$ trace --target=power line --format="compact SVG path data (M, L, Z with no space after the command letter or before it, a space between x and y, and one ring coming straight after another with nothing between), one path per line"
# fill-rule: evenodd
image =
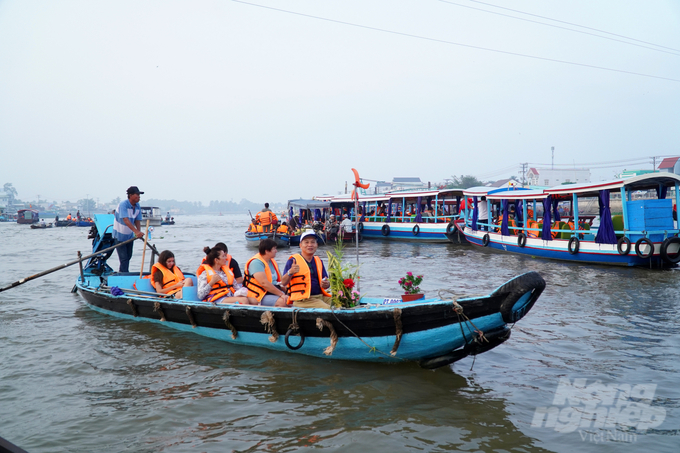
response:
M611 35L642 43L651 45L662 48L668 49L673 51L680 52L680 49L677 49L656 44L650 42L637 39L614 33L609 32L595 28L564 21L522 11L500 6L476 0L468 0L475 3L482 4L496 8L502 9L515 12L526 15L540 18L550 20L556 22L579 27Z
M676 51L670 51L639 44L637 44L619 39L603 36L597 34L565 27L538 21L487 10L457 3L446 0L437 0L440 2L484 12L523 21L537 24L560 29L582 34L588 35L604 39L618 42L655 51L670 54L676 56L680 56L680 50ZM523 13L520 11L511 10L516 12ZM569 25L580 26L576 24L571 24Z
M241 0L231 0L234 2L256 7L319 20L370 30L408 37L457 46L497 53L545 61L608 71L676 82L680 82L680 79L658 76L630 71L615 69L599 66L556 59L489 48L428 37L363 25L297 12L248 2Z

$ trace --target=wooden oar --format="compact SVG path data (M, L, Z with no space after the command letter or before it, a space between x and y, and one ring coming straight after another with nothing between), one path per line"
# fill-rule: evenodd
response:
M13 288L22 284L26 282L43 276L70 266L76 264L93 257L99 255L106 253L116 248L131 242L138 238L132 238L128 240L117 244L113 246L92 254L83 257L71 262L63 264L53 268L28 277L24 278L13 283L5 287L0 288L0 292Z
M140 274L139 278L142 278L143 274L144 263L145 257L146 248L148 241L148 234L150 219L147 218L146 223L146 230L145 235L143 252L141 265Z

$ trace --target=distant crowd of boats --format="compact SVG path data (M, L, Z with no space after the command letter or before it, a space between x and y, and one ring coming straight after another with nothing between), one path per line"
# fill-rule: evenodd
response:
M514 186L504 188L482 187L455 189L389 192L384 194L360 195L358 202L350 195L291 200L281 222L269 232L246 231L246 240L254 244L267 237L276 239L279 245L294 245L296 236L306 229L315 229L322 243L328 240L328 222L331 215L340 220L346 215L352 222L353 231L342 239L372 239L438 243L467 243L504 252L524 254L536 257L579 262L629 266L665 267L674 266L680 261L680 240L675 215L680 196L680 177L670 173L652 173L629 178L581 184L567 184L544 189L530 189ZM616 199L621 212L612 213L611 199ZM289 227L282 231L280 225Z

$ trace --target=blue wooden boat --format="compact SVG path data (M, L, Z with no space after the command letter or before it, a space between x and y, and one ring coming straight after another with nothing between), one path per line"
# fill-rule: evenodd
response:
M443 190L398 191L377 195L362 195L359 200L359 213L357 227L364 238L369 239L392 240L413 242L456 243L466 242L464 236L459 233L454 224L457 218L462 197L462 189L441 189ZM353 221L357 223L357 217L353 211L354 203L350 196L330 197L331 206L338 212L350 214Z
M184 288L183 299L161 297L152 290L148 279L140 279L138 274L114 272L105 262L110 254L92 257L77 280L75 288L94 310L128 320L154 323L243 346L258 346L279 351L333 359L390 363L413 361L426 368L435 368L449 364L467 356L483 353L505 342L510 336L509 325L519 321L532 308L546 284L538 273L530 272L516 277L485 296L448 300L432 298L411 302L390 298L364 298L360 306L353 309L297 309L229 304L217 305L196 300L195 288ZM114 244L111 235L112 216L96 215L97 234L93 241L93 254Z
M280 234L271 232L267 233L259 232L251 232L245 231L245 237L247 245L259 246L259 242L264 239L272 239L276 241L278 247L290 247L290 235L286 234Z
M462 220L456 224L471 244L506 252L524 254L537 257L587 263L628 266L662 267L675 266L680 260L680 232L673 218L673 200L667 196L674 187L675 203L680 201L680 176L668 173L652 173L629 178L581 184L569 184L543 189L532 190L519 188L496 189L485 187L470 188L464 191L465 196L473 199L472 207L466 209ZM478 217L482 195L486 198L488 217L484 219ZM621 213L612 215L611 202L614 198ZM504 216L499 225L493 215L493 209ZM507 224L513 210L515 225ZM559 204L566 212L559 214Z

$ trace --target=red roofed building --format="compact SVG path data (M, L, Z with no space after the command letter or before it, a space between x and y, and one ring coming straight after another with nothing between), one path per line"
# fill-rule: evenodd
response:
M680 174L680 165L679 163L680 157L673 157L671 158L664 158L663 160L657 168L659 172L666 172L671 173Z

